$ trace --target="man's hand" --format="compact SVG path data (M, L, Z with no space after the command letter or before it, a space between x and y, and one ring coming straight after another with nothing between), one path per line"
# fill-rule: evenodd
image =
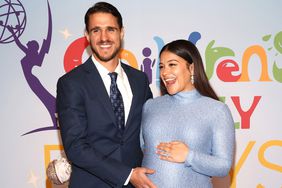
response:
M153 174L155 172L154 170L143 167L138 167L134 169L131 176L130 181L134 186L134 187L139 188L157 188L151 181L147 176L146 174Z
M157 154L158 154L160 159L168 161L177 163L181 163L185 162L186 159L189 152L189 148L185 143L178 141L173 141L171 142L166 143L164 142L160 143L157 147Z

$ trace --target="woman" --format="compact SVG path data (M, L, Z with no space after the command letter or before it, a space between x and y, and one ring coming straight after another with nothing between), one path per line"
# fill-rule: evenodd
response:
M198 188L207 188L212 187L211 176L226 176L231 168L234 150L235 134L234 123L230 112L227 106L220 101L210 85L204 70L203 63L199 52L195 45L188 41L184 40L177 40L165 45L160 52L160 75L166 94L160 97L147 101L143 109L141 135L141 143L144 154L142 165L155 170L155 174L149 176L152 181L159 187L164 188L182 188L187 187Z

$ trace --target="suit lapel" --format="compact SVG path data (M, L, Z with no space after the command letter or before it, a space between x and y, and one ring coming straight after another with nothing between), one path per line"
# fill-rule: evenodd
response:
M107 92L105 86L101 77L95 65L90 57L84 64L86 65L84 67L87 73L87 75L88 83L91 85L92 91L96 96L103 107L107 112L109 115L112 121L116 124L115 116L113 110L112 111L112 106Z
M107 92L102 79L95 65L90 57L84 64L84 69L87 73L86 75L88 83L89 83L92 89L91 91L99 101L101 105L109 115L109 116L114 124L116 125L116 122L114 112L113 112L111 103ZM134 110L137 106L140 93L138 87L138 83L135 78L135 76L129 67L126 66L122 63L121 65L127 76L129 81L133 96L131 105L128 117L125 128L125 132L131 127L130 124L132 120L134 112Z
M131 118L132 120L134 110L138 102L138 95L140 95L138 88L138 84L136 80L134 75L130 69L122 64L121 64L123 69L125 72L128 78L129 82L132 92L133 96L131 105L128 117L125 128L125 133L130 126Z

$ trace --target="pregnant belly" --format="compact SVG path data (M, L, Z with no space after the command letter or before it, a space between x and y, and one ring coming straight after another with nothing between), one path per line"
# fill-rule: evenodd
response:
M211 180L210 182L210 177L198 173L192 170L192 168L187 166L186 167L184 163L174 163L162 160L158 158L157 154L153 153L149 154L145 152L144 157L142 162L142 166L145 167L155 170L154 174L148 176L151 180L157 187L166 188L181 188L185 187L202 188L208 188L212 187Z
M184 163L180 164L181 163L174 163L162 160L158 158L157 154L145 154L142 162L142 166L145 167L155 170L154 174L147 176L159 187L163 187L163 185L167 185L166 186L175 184L176 182L180 183L180 181L183 181L183 176L187 176L189 172L188 168L184 166Z

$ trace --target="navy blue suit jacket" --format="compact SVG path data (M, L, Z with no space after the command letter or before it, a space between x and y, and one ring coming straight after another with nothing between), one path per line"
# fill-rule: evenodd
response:
M121 136L115 121L115 117L108 94L98 71L90 56L86 62L60 78L57 84L57 109L62 140L67 157L72 162L72 171L69 188L99 188L122 187L133 168L141 165L142 155L139 138L142 107L146 100L152 96L147 77L144 73L122 63L122 67L127 75L133 94L132 102L124 134ZM130 183L127 187L133 187Z

